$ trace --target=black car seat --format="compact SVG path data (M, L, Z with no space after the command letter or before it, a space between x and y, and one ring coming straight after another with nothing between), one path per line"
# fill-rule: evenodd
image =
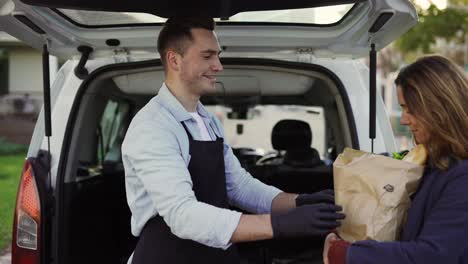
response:
M323 164L317 150L311 147L312 139L312 132L308 123L298 120L280 120L273 128L271 139L272 145L274 149L280 152L285 150L282 163L290 166L299 167L314 167Z
M259 164L255 171L256 177L266 183L277 187L283 191L297 193L308 193L330 188L333 188L332 167L324 165L317 150L311 147L312 139L312 132L308 123L298 120L281 120L274 126L271 137L273 148L280 153L275 157L265 161L263 164Z

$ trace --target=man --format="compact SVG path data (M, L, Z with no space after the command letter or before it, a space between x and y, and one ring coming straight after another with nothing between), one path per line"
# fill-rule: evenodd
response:
M343 214L337 213L341 208L333 204L333 194L328 191L314 194L289 194L264 184L250 176L240 165L229 146L223 142L223 130L219 121L203 107L199 100L202 95L215 90L216 74L224 69L219 60L220 48L214 31L214 21L210 18L171 18L166 22L158 38L158 48L165 70L165 81L158 93L133 119L122 146L123 160L125 166L127 198L132 214L132 232L139 240L133 255L132 263L240 263L233 243L275 238L326 234L340 224L337 220L344 218ZM250 215L227 209L230 204L255 214Z

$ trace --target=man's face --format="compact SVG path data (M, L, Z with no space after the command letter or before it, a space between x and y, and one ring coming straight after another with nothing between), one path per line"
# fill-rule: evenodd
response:
M216 74L224 69L223 68L220 62L219 57L220 49L218 41L214 32L209 30L196 28L198 29L191 29L193 40L189 45L182 57L182 61L179 73L179 77L181 81L191 92L200 96L209 92L214 92L215 90Z

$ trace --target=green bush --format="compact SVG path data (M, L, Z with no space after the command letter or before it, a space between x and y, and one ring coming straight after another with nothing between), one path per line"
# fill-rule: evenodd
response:
M28 146L26 145L24 145L12 143L7 142L5 139L1 138L0 139L0 155L7 155L23 153L27 152Z

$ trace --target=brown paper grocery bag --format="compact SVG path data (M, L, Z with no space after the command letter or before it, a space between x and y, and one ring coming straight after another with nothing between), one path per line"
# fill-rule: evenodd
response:
M339 235L344 239L351 242L369 239L380 241L393 241L398 239L403 224L406 218L406 213L410 205L410 197L416 190L424 170L422 166L380 155L373 154L357 150L346 148L343 153L338 156L333 165L334 173L334 180L335 200L336 204L341 205L346 216L338 230Z

